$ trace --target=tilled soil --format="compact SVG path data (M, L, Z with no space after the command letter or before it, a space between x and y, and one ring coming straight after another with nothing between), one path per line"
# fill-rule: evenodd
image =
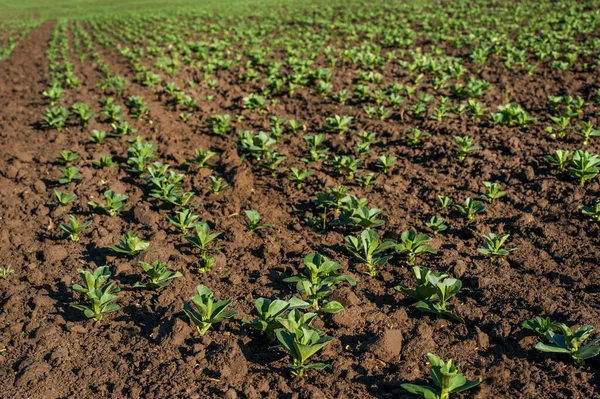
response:
M100 148L88 142L92 129L110 130L99 115L87 129L71 126L61 131L39 129L46 105L41 95L48 82L45 53L53 22L35 28L0 67L0 256L16 273L0 283L0 396L7 398L126 397L327 398L412 397L399 387L402 382L429 382L426 352L457 360L468 378L483 377L482 386L467 395L477 398L600 398L598 357L577 368L569 359L540 353L533 348L537 339L521 329L520 322L540 314L571 325L591 324L600 329L599 225L579 213L578 206L600 196L599 178L583 186L554 172L541 158L561 145L544 134L547 96L565 93L589 98L597 77L581 71L556 72L543 70L531 76L515 73L511 76L492 63L481 74L494 85L485 97L485 104L501 104L507 95L541 120L526 129L495 127L458 117L444 122L404 120L398 114L385 121L366 119L360 107L336 105L303 89L269 107L269 114L304 122L310 135L319 131L328 115L355 115L354 127L378 133L369 162L384 152L399 157L390 175L378 174L375 187L350 186L352 194L383 210L384 225L379 235L397 239L402 231L412 228L427 233L424 221L439 213L451 227L432 241L439 255L424 258L424 264L463 280L463 289L453 308L467 320L464 326L430 318L415 311L410 300L392 289L397 283L412 284L411 270L396 258L375 278L366 277L342 245L348 230L333 228L325 234L311 231L304 221L314 211L311 201L326 188L348 183L327 167L310 165L314 174L301 191L282 175L274 179L238 153L236 137L215 137L203 123L211 115L225 113L245 115L235 130L267 130L269 118L240 108L240 98L254 91L252 85L239 83L234 73L218 72L220 86L213 102L200 102L198 116L186 124L148 89L134 83L123 95L141 94L151 105L150 118L130 123L158 147L158 160L186 173L188 185L201 200L196 212L222 235L224 249L211 273L197 274L198 257L166 219L173 211L150 200L141 181L126 172L127 140L111 138ZM307 373L304 379L292 379L286 367L290 359L237 319L221 323L200 339L181 310L199 284L210 286L218 299L233 298L232 308L252 318L256 297L290 298L294 287L282 281L300 270L304 256L315 251L337 260L359 282L355 288L339 287L333 295L347 310L315 325L336 338L315 357L332 365L332 371ZM77 270L85 266L110 265L122 290L118 295L122 309L94 324L68 305L78 299L68 287L78 279ZM436 194L447 194L457 202L482 195L482 181L500 181L509 191L468 226L456 212L435 206ZM68 188L79 198L65 209L50 205L60 175L57 154L67 148L83 156L76 162L84 181ZM159 292L128 289L141 277L137 261L164 260L184 275ZM87 62L73 61L83 86L68 93L63 103L86 102L95 105L104 95L96 86L102 76ZM492 264L477 253L483 233L510 233L510 246L520 247L504 261ZM129 208L117 218L94 213L86 204L108 188L129 195ZM131 261L105 249L131 230L156 248ZM288 157L284 165L301 167L306 144L300 135L286 134L277 151ZM94 221L78 243L67 240L58 227L71 213ZM452 156L453 135L470 134L483 149L460 164ZM215 172L195 167L184 162L199 147L217 152ZM242 222L243 209L257 209L273 227L256 233L247 232ZM113 73L133 79L134 73L127 60L105 49L100 52ZM410 127L418 127L432 134L421 147L407 147L403 138ZM231 187L218 196L206 192L209 174L223 176ZM328 144L341 153L350 153L354 139L327 133ZM119 163L117 168L94 169L89 162L109 153ZM334 91L350 84L354 75L343 68L336 72ZM586 109L587 119L599 125L597 105ZM387 69L383 78L397 80L396 71ZM600 145L593 141L586 150L599 154ZM580 148L576 139L567 139L567 148ZM207 95L197 88L199 100Z

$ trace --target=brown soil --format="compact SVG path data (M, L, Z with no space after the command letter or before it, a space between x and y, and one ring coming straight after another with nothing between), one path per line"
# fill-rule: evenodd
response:
M377 278L366 278L342 246L346 230L336 228L325 235L311 231L302 220L312 214L311 200L323 189L347 182L320 166L304 190L298 190L282 176L275 180L238 155L235 133L226 139L211 135L202 122L210 115L225 113L245 115L235 130L268 129L268 118L239 108L239 99L253 90L252 84L240 87L234 73L218 73L220 87L213 103L200 101L200 118L185 124L148 89L135 84L123 95L142 94L151 106L151 120L130 121L144 138L155 142L160 160L187 174L189 185L202 200L197 212L218 231L226 232L221 241L226 246L212 273L196 275L197 257L165 219L172 211L149 199L142 185L125 171L127 140L110 138L101 148L87 142L92 129L110 130L100 117L87 129L71 126L60 132L38 129L45 107L41 94L46 85L47 61L44 54L53 23L46 23L34 29L0 67L0 257L17 272L0 283L0 391L5 398L128 397L322 398L411 397L399 387L404 381L428 382L425 354L430 352L459 361L469 379L479 375L485 380L472 394L475 398L600 398L598 357L579 369L569 360L536 352L535 339L520 328L521 321L541 314L571 325L591 324L600 329L599 224L581 216L576 207L600 196L599 178L582 187L553 173L541 158L561 145L544 135L546 96L567 93L589 99L595 79L590 73L541 71L530 76L489 67L481 75L495 86L485 97L485 105L502 104L506 95L542 120L525 130L476 124L460 118L442 122L402 120L396 115L385 122L366 119L360 107L339 106L303 90L271 107L269 114L305 122L309 134L319 131L327 115L355 115L355 127L379 133L370 159L384 153L397 155L399 161L390 176L378 175L375 187L352 186L351 193L384 210L384 236L397 238L402 231L415 227L426 233L423 222L436 213L446 218L451 228L433 241L440 254L426 259L425 264L462 279L464 289L453 306L467 321L464 326L422 316L392 287L400 282L412 284L411 270L394 259ZM358 282L357 288L339 288L334 295L347 309L319 327L337 338L316 357L333 365L331 372L311 372L303 379L292 379L287 370L288 356L271 349L263 338L236 320L226 321L199 339L181 309L199 283L209 286L219 299L230 298L239 314L252 316L255 297L290 298L294 288L281 280L297 272L305 255L318 251L337 260ZM85 265L110 265L123 290L119 295L122 308L99 323L84 320L70 305L76 298L68 286L78 279L77 269ZM161 259L185 275L157 293L127 289L140 277L137 261L114 256L105 246L115 244L125 231L133 231L160 250L140 255L143 260ZM469 227L459 215L435 207L436 195L444 193L460 203L468 196L478 197L484 180L500 181L510 194L494 203ZM67 148L83 156L76 164L85 180L68 189L79 197L67 210L49 206L59 173L56 155ZM219 196L207 194L209 172L183 163L199 147L218 152L216 172L232 186ZM62 103L89 102L98 111L96 100L106 96L95 86L101 76L90 64L74 61L83 87L69 92ZM494 265L476 253L483 233L511 233L510 244L520 248L505 261ZM98 215L85 205L107 188L129 195L130 208L117 218ZM94 220L79 243L69 242L57 227L70 213ZM452 135L469 133L483 149L459 165L451 156ZM277 151L289 157L284 165L300 167L305 145L302 138L287 135ZM245 231L240 214L244 209L257 209L274 228L254 234ZM132 80L134 74L127 60L105 50L101 54L113 72ZM423 146L410 149L402 140L409 127L418 127L432 134ZM329 145L342 153L352 151L352 138L328 134ZM110 153L119 161L119 167L97 170L89 162ZM354 74L344 68L336 72L334 91L351 82ZM599 125L598 106L587 108L588 119ZM398 80L395 70L387 70L384 78ZM598 140L587 149L599 154ZM568 148L579 148L575 139L568 140ZM208 94L198 87L198 100Z

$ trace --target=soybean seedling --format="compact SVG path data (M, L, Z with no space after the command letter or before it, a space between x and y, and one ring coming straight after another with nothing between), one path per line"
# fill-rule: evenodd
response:
M479 201L473 200L472 198L468 197L465 201L464 207L455 203L454 208L461 213L469 222L473 222L475 219L475 215L479 214L485 211L486 207Z
M59 228L68 233L71 240L74 241L79 241L79 235L83 230L91 225L92 220L90 220L80 223L73 215L69 215L70 225L62 224L59 225Z
M598 222L600 222L600 199L594 203L590 205L580 205L579 209L583 215L587 216Z
M58 162L66 166L69 166L74 162L79 159L81 159L79 155L71 151L66 150L64 151L60 151L59 155Z
M103 193L105 199L105 203L101 203L93 201L88 201L88 206L94 209L101 209L105 212L110 216L114 216L122 211L126 207L127 203L125 202L128 198L128 196L123 194L118 194L111 190L108 190Z
M413 230L403 231L401 238L402 243L396 246L396 252L405 257L407 264L411 266L415 265L417 255L426 253L437 254L437 250L425 244L433 240L425 234L418 234Z
M377 160L375 164L375 167L382 172L382 173L387 174L392 166L396 163L397 159L396 157L389 155L385 154L387 155L381 155Z
M143 240L137 237L131 232L127 232L123 237L123 238L119 240L119 244L117 245L108 246L107 248L118 253L133 257L149 249L149 242Z
M216 178L212 176L208 176L211 183L211 187L210 185L207 190L213 194L217 195L223 191L228 187L228 185L224 180L223 178Z
M474 388L482 382L481 377L474 380L467 380L460 372L460 365L453 363L452 358L446 362L442 360L434 354L428 353L427 356L428 360L431 365L431 369L430 373L435 387L417 385L413 384L401 384L402 388L411 393L422 396L426 399L449 399L451 394L462 392Z
M15 273L13 269L10 267L1 267L0 270L0 278L5 279L7 279L10 275Z
M569 164L571 155L572 155L572 151L556 149L554 155L548 155L544 156L544 159L549 162L549 163L560 171L563 171L568 164Z
M434 234L435 235L436 235L440 232L447 230L448 226L444 223L444 219L436 215L431 217L428 222L424 224L431 229Z
M198 285L196 288L197 294L191 298L191 303L186 303L183 310L184 312L196 328L199 335L203 337L212 325L233 317L238 313L234 310L225 310L232 303L231 299L215 302L214 294L209 288L203 285Z
M493 262L499 257L506 256L512 252L513 252L519 249L517 247L513 248L503 248L504 242L509 238L509 234L498 236L491 232L488 236L483 235L484 243L484 247L477 249L478 252L483 254L489 256Z
M197 149L195 150L195 154L194 158L186 159L187 162L192 163L199 167L200 168L210 168L214 166L206 163L210 158L211 158L216 155L216 153L211 151L206 151L203 149Z
M522 323L523 328L530 330L536 333L541 341L547 342L547 334L550 330L553 332L557 330L555 323L551 322L549 317L544 318L537 316L533 319L527 320Z
M493 203L495 199L505 196L507 192L501 190L501 185L498 183L484 181L483 184L487 192L481 196L489 203Z
M554 326L557 332L551 330L546 333L546 337L549 343L548 344L541 342L536 344L535 348L540 351L544 352L569 354L578 366L583 366L585 361L600 354L600 346L596 345L600 340L600 338L594 340L585 345L581 346L590 336L594 329L591 325L587 325L581 326L574 334L569 327L562 323L555 323Z
M452 202L452 199L449 197L445 195L438 195L437 198L437 203L442 209L446 209Z
M210 229L207 223L203 222L195 223L194 230L194 235L184 237L189 243L200 250L200 257L203 262L203 266L198 269L199 274L210 271L216 262L216 258L207 256L210 253L217 252L224 248L224 246L209 246L209 244L222 234L221 232L210 233Z
M306 182L307 178L311 176L312 172L300 168L291 167L290 170L291 174L288 177L296 186L297 189L301 189L303 184Z
M457 159L462 162L467 156L473 152L482 149L478 146L472 146L473 138L468 136L453 136L458 145L455 149Z
M135 283L134 288L145 288L154 290L163 287L167 287L169 284L169 280L183 276L183 274L179 272L174 272L165 270L167 264L156 260L152 265L148 263L139 261L139 264L147 275L146 281L144 282L140 281Z
M277 299L273 300L261 297L255 300L255 307L259 317L251 321L245 317L242 319L242 323L248 324L257 330L264 332L268 339L272 342L275 338L275 331L280 328L284 328L280 321L284 317L284 313L296 309L305 309L310 307L310 303L306 302L294 297L287 301ZM314 316L305 324L309 326L310 322L318 315L315 312L310 314Z
M100 266L92 273L86 270L78 270L80 276L85 285L75 284L71 286L73 290L83 295L89 301L89 305L70 305L76 309L81 310L88 319L92 318L98 321L102 320L104 314L118 310L121 307L117 304L113 303L117 298L116 294L119 290L115 282L107 282L111 275L108 266Z
M77 195L73 194L69 194L55 189L54 192L57 202L58 206L65 206L76 199Z
M246 217L244 220L244 224L246 228L249 232L253 232L262 229L267 228L273 226L269 224L261 224L260 222L261 216L259 212L255 210L245 210Z
M365 265L367 269L366 273L373 277L378 274L377 267L385 265L392 257L391 255L383 255L383 252L394 247L398 244L392 240L386 240L380 243L378 235L374 230L365 230L358 237L350 236L345 237L346 244L346 248L357 260Z
M176 216L167 216L169 223L175 227L181 230L183 234L187 234L188 230L195 227L196 221L200 216L194 213L189 209L184 209L186 210L176 212Z
M587 180L589 180L597 176L600 171L599 167L600 165L600 158L597 156L585 151L577 150L574 153L570 168L568 170L570 176L579 179L580 185L583 186Z
M74 167L69 167L67 168L60 168L61 173L63 173L63 177L59 178L58 182L60 183L58 184L64 185L69 184L73 182L80 181L84 178L80 175L78 169Z
M100 156L102 157L98 160L93 160L92 162L93 166L100 168L108 167L112 167L116 165L116 164L112 159L112 157L108 156Z
M89 136L90 142L91 142L97 146L99 146L104 143L104 142L107 137L107 133L104 131L93 130L93 135Z
M333 337L325 336L321 336L321 331L307 326L303 326L292 332L281 329L276 331L277 338L280 343L287 351L293 359L293 363L288 366L294 376L302 377L305 370L311 369L322 370L332 367L324 363L314 363L304 364L307 360L324 346L333 340Z

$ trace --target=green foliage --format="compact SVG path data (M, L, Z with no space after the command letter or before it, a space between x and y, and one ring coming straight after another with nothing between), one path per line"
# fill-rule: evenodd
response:
M589 180L597 176L600 171L600 158L597 156L588 152L580 150L576 150L574 153L573 158L571 162L571 166L568 170L570 176L579 180L581 186L583 186L587 180Z
M216 258L207 256L211 253L217 252L224 248L224 246L212 246L211 243L222 234L221 232L210 233L210 229L207 223L203 222L199 222L194 224L194 235L184 237L191 245L200 250L200 257L203 264L198 269L198 273L210 272L216 261Z
M291 332L281 329L276 331L276 335L278 340L282 346L289 354L292 357L293 363L287 366L291 369L292 374L298 377L302 377L305 371L309 369L323 370L332 366L324 363L314 363L304 364L307 360L324 346L334 339L328 336L322 336L319 330L307 326L303 326Z
M469 222L473 222L475 219L475 215L479 214L484 212L486 208L480 201L474 200L469 197L465 201L464 206L456 204L455 203L454 208L466 218Z
M366 266L368 274L373 277L378 274L377 268L380 266L384 266L392 257L391 255L382 255L387 250L393 248L398 244L391 240L385 240L380 243L378 235L375 231L370 230L366 230L357 236L345 236L346 248L355 258Z
M527 320L522 323L523 328L533 331L537 334L540 340L546 342L547 338L547 333L551 331L553 332L557 330L555 323L551 322L549 317L544 318L537 316L533 319Z
M415 265L417 255L420 255L426 253L437 254L436 250L425 244L433 240L425 234L418 234L413 230L406 230L401 235L401 244L396 245L396 252L405 257L407 264L412 266Z
M275 332L277 329L284 328L284 325L289 326L290 317L285 315L286 312L296 309L305 309L311 306L310 303L301 300L293 296L289 301L285 301L277 299L273 300L261 297L256 299L255 303L255 307L259 317L251 321L244 317L241 322L248 324L257 330L264 332L268 339L271 341L275 340ZM304 324L308 326L317 315L316 313L309 313L303 318Z
M209 180L211 184L208 188L207 188L210 193L217 195L219 194L227 188L230 186L225 182L226 181L222 178L216 178L213 176L209 176Z
M123 194L118 194L111 190L106 190L103 194L105 201L104 203L101 203L93 201L88 201L88 206L94 209L100 209L107 213L110 216L114 216L124 210L127 205L126 201L128 198L128 196Z
M76 103L71 106L71 113L76 116L80 125L85 128L93 120L94 112L90 108L89 104L81 103Z
M84 178L79 174L79 170L77 168L73 167L68 167L66 168L60 168L59 170L63 173L63 177L59 178L58 183L62 185L66 185L71 183L74 182L80 181Z
M57 202L57 204L61 206L65 206L76 199L77 195L73 194L69 194L55 189L54 192Z
M273 226L269 224L261 224L260 222L261 216L259 212L255 210L245 210L244 212L246 215L246 219L244 219L244 224L247 230L251 232L266 228Z
M189 209L184 210L176 212L176 216L167 216L169 223L175 227L181 230L183 234L187 234L188 230L195 227L197 218L198 220L200 215L195 214Z
M145 282L140 281L135 283L134 288L145 288L154 290L160 288L165 287L169 285L169 280L183 276L183 274L179 272L174 272L165 270L167 264L156 260L152 265L145 262L140 261L139 264L146 274L147 278Z
M8 278L10 275L15 273L13 269L11 267L7 266L8 267L0 267L0 278L4 279L8 279Z
M73 215L69 215L70 225L62 224L59 225L59 228L68 233L71 240L74 241L79 241L79 235L83 230L91 225L92 220L90 220L80 223Z
M148 249L149 249L149 242L143 240L137 237L131 232L127 232L123 237L123 238L119 240L119 244L117 245L108 246L107 248L115 252L129 256L133 257Z
M117 287L115 282L108 282L111 275L108 266L102 266L95 269L93 273L86 270L78 270L80 277L85 285L75 284L70 288L81 294L89 303L89 305L70 305L74 308L83 312L85 316L89 319L93 318L97 321L101 321L105 313L113 312L117 310L121 307L113 302L117 299L115 293L119 292L119 288Z
M192 163L196 165L200 168L210 168L214 165L210 165L206 163L209 159L216 155L216 153L211 151L206 151L203 149L196 149L194 158L188 159L186 159L187 162Z
M325 129L334 132L332 133L342 134L348 131L349 127L352 122L354 118L350 116L343 116L335 115L334 117L330 117L326 118L326 122Z
M569 354L577 365L583 366L585 361L600 354L600 346L596 345L600 340L600 338L593 340L584 346L583 343L588 340L594 330L591 325L582 325L574 334L569 327L562 323L554 323L554 330L550 330L546 332L546 337L549 343L548 344L541 342L534 347L541 352Z
M490 204L494 202L495 199L505 196L507 192L501 190L501 185L498 183L496 183L484 181L483 184L487 192L487 193L482 195L483 198L490 203Z
M356 281L352 277L338 272L342 267L340 264L320 254L317 253L308 255L304 259L304 275L291 277L282 280L288 283L296 283L296 287L297 291L305 295L311 302L312 306L319 314L328 313L338 313L344 309L342 305L336 301L329 301L325 299L333 293L333 288L337 285L345 282L352 286L356 285Z
M192 303L186 303L183 310L184 312L196 328L199 335L204 336L207 331L215 324L219 323L224 320L234 317L238 313L234 310L226 310L232 302L231 299L220 301L215 301L213 292L207 287L199 284L196 288L197 294L190 299Z
M428 222L424 224L431 229L434 234L435 235L436 235L440 232L446 231L448 227L445 223L444 219L436 215L430 218Z
M116 164L110 156L101 156L101 159L92 161L92 164L96 167L101 168L108 167L112 167L116 165Z
M558 149L555 151L555 155L548 155L544 156L544 159L554 166L560 171L563 171L570 161L570 158L573 153L572 151Z
M301 189L303 184L305 183L308 178L312 175L312 172L306 170L293 167L291 167L290 170L291 174L289 175L289 179L295 184L297 189Z
M223 136L227 134L233 130L233 128L231 125L231 116L226 114L224 115L213 115L208 119L207 124L212 130L215 135Z
M446 209L452 202L452 199L449 197L445 195L438 195L437 198L438 198L437 203L442 209Z
M93 130L93 134L89 137L90 141L96 145L99 146L104 143L104 142L107 137L107 133L104 131Z
M484 247L476 249L478 252L491 257L492 261L493 261L499 257L505 256L519 249L517 248L503 248L504 243L510 236L509 234L498 236L491 232L488 236L483 235L484 243Z
M589 205L581 205L579 208L582 214L589 217L598 222L600 222L600 199L596 200L593 204Z
M478 146L472 146L473 138L468 136L454 136L454 140L458 143L458 147L455 147L456 156L458 160L462 162L467 156L473 152L482 149Z
M69 166L74 162L79 159L81 159L79 155L71 151L66 150L68 151L60 151L59 155L58 162L66 166Z
M389 155L386 154L379 157L376 162L375 167L382 172L382 173L387 174L392 166L396 163L397 159L396 157Z
M427 357L431 367L430 375L435 385L435 387L417 385L413 384L401 384L402 388L411 393L422 396L426 399L449 399L451 394L463 392L473 388L481 383L481 377L474 380L467 380L460 372L460 365L453 363L452 358L446 362L442 360L434 354L428 353Z
M50 107L45 109L46 113L43 118L44 126L49 129L55 129L59 131L66 125L68 118L69 114L68 110L62 107Z

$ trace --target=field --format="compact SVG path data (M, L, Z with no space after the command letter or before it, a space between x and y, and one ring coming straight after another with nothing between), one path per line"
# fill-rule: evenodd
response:
M444 1L231 1L117 2L0 2L0 346L0 391L3 398L336 398L600 398L600 269L600 4L594 2Z

